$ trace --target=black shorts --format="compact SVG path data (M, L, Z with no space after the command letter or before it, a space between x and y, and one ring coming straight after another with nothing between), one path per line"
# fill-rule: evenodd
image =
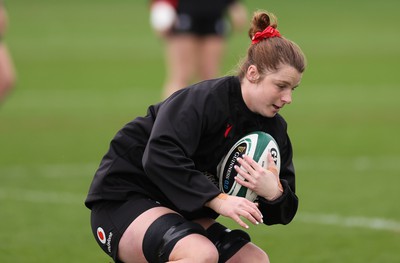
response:
M132 222L140 215L144 212L152 208L161 206L158 202L146 197L142 195L135 195L126 201L105 201L97 203L92 207L91 218L91 223L92 231L98 244L109 256L113 258L115 262L122 262L118 260L118 245L123 234Z
M91 225L93 234L97 242L104 252L110 256L115 262L120 263L122 262L118 259L118 247L121 237L129 226L136 218L149 209L162 206L160 203L145 196L140 194L130 196L129 200L123 201L101 201L93 205L91 209ZM243 239L243 234L239 235L237 234L239 230L233 231L227 231L225 227L217 223L207 229L207 237L216 245L219 250L222 249L220 260L223 258L228 259L232 256L248 242L249 242L251 238ZM235 233L235 240L228 237L229 233ZM171 221L172 226L176 224Z
M196 36L206 36L211 35L216 36L220 36L222 37L226 35L228 28L228 23L223 17L219 16L206 16L198 17L183 13L179 13L177 17L177 21L172 29L172 34L192 34Z

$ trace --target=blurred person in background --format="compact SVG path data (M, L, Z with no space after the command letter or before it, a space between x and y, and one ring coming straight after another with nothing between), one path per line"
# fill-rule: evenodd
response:
M0 0L0 104L2 103L7 95L13 87L15 82L15 74L13 65L12 60L8 51L8 49L4 41L4 36L6 32L8 20L7 14L5 8L3 1Z
M151 24L157 35L161 37L165 42L165 53L167 76L164 84L163 97L167 97L176 91L188 85L193 81L197 81L214 78L218 76L225 46L226 37L231 25L236 30L242 30L247 24L247 11L243 4L236 0L152 0L151 7ZM227 22L226 16L230 18L230 23Z

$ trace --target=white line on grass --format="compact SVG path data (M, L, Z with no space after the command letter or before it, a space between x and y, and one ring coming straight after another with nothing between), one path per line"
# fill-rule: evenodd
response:
M295 158L295 167L304 171L310 170L315 171L315 170L332 172L333 171L349 170L361 172L373 169L380 170L378 171L396 172L400 171L400 167L398 164L400 161L400 156L396 155L391 155L387 156L374 157L368 156L360 156L352 158L340 158L336 156L312 156ZM36 176L51 178L74 177L80 177L89 178L93 176L99 164L97 163L61 163L59 164L40 164L22 165L0 166L0 176L12 178L23 177L30 177L33 173Z
M36 176L52 178L56 178L67 177L69 178L74 177L83 177L81 178L93 177L94 174L99 164L93 163L67 163L65 164L39 164L23 165L19 165L0 167L0 175L5 177L16 178L27 177L31 177L33 173Z
M400 161L400 155L390 155L386 156L382 155L377 157L367 156L357 156L350 158L343 158L336 156L307 156L294 158L295 167L304 170L309 170L313 171L317 170L330 172L335 171L348 170L361 172L371 170L371 169L388 172L396 172L400 171L400 167L398 164Z
M0 201L15 201L35 203L52 204L61 204L74 205L83 204L85 197L84 195L75 194L66 192L51 192L39 191L20 189L0 189Z
M0 167L0 175L9 178L17 179L23 177L31 177L32 175L53 178L72 177L70 176L86 178L92 177L97 166L95 163L77 163L73 164L40 164L29 166L16 166ZM294 220L302 223L326 225L355 228L363 228L377 230L400 232L400 222L384 218L374 218L357 216L344 216L336 214L320 214L303 212L299 212ZM55 192L27 190L23 189L0 188L0 201L15 201L50 204L82 205L85 198L84 194L77 194L66 192ZM376 168L379 164L379 169L389 171L398 171L400 166L397 165L400 158L399 156L383 156L379 158L361 157L346 160L348 166L355 170L364 170L371 169L372 165ZM318 158L304 157L298 159L297 164L304 169L311 167L315 168L315 163L319 164L318 168L331 170L338 169L337 163L339 163L338 158Z
M400 222L398 221L382 218L373 218L357 216L343 216L335 214L319 214L313 213L301 212L295 217L294 221L310 224L330 225L334 226L354 228L362 228L374 230L391 231L400 233ZM62 193L58 192L52 192L36 191L20 189L0 189L0 201L15 201L48 204L83 205L85 197L84 195L76 194L65 192Z
M295 216L297 217L293 220L297 221L310 224L314 224L331 225L344 227L355 228L364 228L376 230L383 230L396 232L400 232L400 222L393 220L382 218L373 218L357 216L343 216L335 214L318 214L312 213L302 212Z

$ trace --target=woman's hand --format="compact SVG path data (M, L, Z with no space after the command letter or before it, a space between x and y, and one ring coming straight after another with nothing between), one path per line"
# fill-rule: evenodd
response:
M280 181L277 168L270 153L268 153L267 160L267 165L268 169L263 168L263 167L247 155L243 155L243 158L236 158L241 167L236 165L235 169L240 176L236 176L235 179L239 184L246 187L251 190L255 192L260 196L265 198L270 201L274 200L278 198L282 195L283 190Z
M249 228L249 226L243 221L241 217L245 218L251 222L256 225L263 222L262 217L263 217L256 204L242 197L233 196L222 193L204 205L212 209L216 212L223 216L229 217L235 221L241 226L245 228Z

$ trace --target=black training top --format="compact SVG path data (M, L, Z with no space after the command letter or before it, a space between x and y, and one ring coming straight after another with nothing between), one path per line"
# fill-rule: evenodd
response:
M205 203L218 195L220 191L216 185L206 177L205 172L215 174L218 163L238 139L253 131L265 131L274 137L280 149L281 155L281 165L280 178L285 191L280 198L271 202L259 197L260 208L266 224L288 224L297 212L298 200L295 194L295 178L292 160L292 148L287 132L287 124L279 114L271 119L252 112L247 108L242 98L240 82L237 77L225 77L217 79L204 81L181 90L159 104L150 106L146 116L137 118L125 125L115 136L94 177L85 204L89 209L94 202L105 200L124 200L134 193L142 193L173 209L189 219L197 218L206 216L216 218L217 214L209 208L204 207Z

